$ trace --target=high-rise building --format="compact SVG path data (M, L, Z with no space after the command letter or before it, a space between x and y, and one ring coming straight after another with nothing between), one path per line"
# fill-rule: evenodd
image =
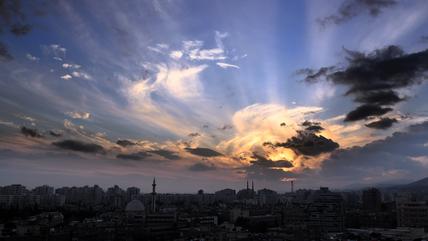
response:
M215 192L215 200L216 200L228 203L229 202L233 202L236 198L236 191L231 189L225 189Z
M424 228L427 232L428 228L428 202L406 202L404 203L399 203L397 207L397 223L399 227L405 227Z
M34 188L32 191L33 194L38 195L45 196L49 196L54 194L54 188L50 186L46 185L42 185L44 186L39 186Z
M135 199L138 199L140 195L140 189L136 187L129 187L129 189L128 187L126 191L127 201L129 202Z
M342 232L344 228L344 213L343 200L340 194L335 192L331 192L327 187L321 187L320 190L316 191L312 193L309 199L311 204L308 207L308 213L309 217L308 226L314 229L318 229L320 233Z
M380 211L382 202L381 197L381 193L378 189L374 188L370 188L363 191L362 198L363 209L370 211Z

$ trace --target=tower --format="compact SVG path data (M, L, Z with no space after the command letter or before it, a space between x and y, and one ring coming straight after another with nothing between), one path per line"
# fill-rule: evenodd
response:
M249 189L249 185L248 180L247 178L247 184L246 189L248 190Z
M156 182L154 177L152 185L152 211L154 213L156 210Z
M291 187L291 191L293 194L294 190L294 180L292 180L290 181Z

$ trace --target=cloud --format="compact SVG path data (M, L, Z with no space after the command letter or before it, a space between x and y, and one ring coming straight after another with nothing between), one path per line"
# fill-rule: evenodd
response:
M80 78L88 80L92 79L92 77L88 74L84 72L80 71L74 71L70 74L72 74L72 76L79 78Z
M217 62L216 64L220 67L224 69L231 68L240 69L240 67L236 65L226 63L222 62Z
M224 48L223 41L221 41L229 35L226 33L221 33L217 31L215 33L215 39L217 47L215 48L206 49L202 48L204 43L203 41L195 40L187 41L183 41L183 53L184 53L188 56L190 60L212 60L210 61L217 60L223 60L227 59Z
M62 76L59 78L66 80L68 80L72 78L72 76L68 74L66 74Z
M384 9L394 6L397 2L394 0L345 0L339 8L337 13L323 18L317 19L318 23L322 26L325 27L332 24L336 24L336 25L344 23L357 16L367 12L370 16L375 17L379 15Z
M156 44L156 46L148 46L147 48L152 51L158 53L162 54L170 47L166 44L165 44L160 43Z
M425 35L420 37L420 42L424 43L428 43L428 35Z
M195 132L196 133L191 133L187 136L194 138L194 137L198 137L201 136L199 133Z
M323 153L328 153L333 151L338 148L339 148L339 144L330 139L327 138L321 135L317 135L312 132L302 131L298 131L296 136L289 138L286 142L273 144L276 147L282 147L292 149L296 153L300 155L315 156L319 155ZM267 144L270 145L272 144Z
M68 69L77 69L81 68L81 66L77 64L63 63L62 66L63 68Z
M171 51L169 55L172 59L179 60L181 57L182 59L183 53L184 52L177 50L173 51Z
M203 45L203 41L197 40L186 40L188 41L183 41L183 49L187 52L191 50L192 49L198 49L202 47Z
M331 157L324 161L321 166L320 175L330 180L335 183L348 183L363 182L372 184L378 182L398 180L411 178L420 178L425 177L428 170L426 166L419 162L414 160L414 157L419 157L428 156L427 140L428 132L428 122L414 125L401 132L396 132L384 139L375 141L360 147L354 147L346 149L340 149L332 153Z
M27 52L26 57L27 59L31 61L38 61L41 59L39 58L34 56L28 53Z
M233 129L233 126L225 124L225 125L222 126L218 128L218 130L222 130L223 131Z
M371 92L361 93L355 98L355 101L361 103L371 103L379 105L393 105L406 99L399 97L399 96L396 92L391 90L386 90L388 91L375 91Z
M149 79L131 82L128 88L128 92L131 98L138 99L145 98L144 102L148 102L152 101L149 98L153 92L163 92L179 99L185 99L199 97L203 89L203 87L198 76L209 66L205 65L201 65L189 67L184 67L180 65L176 64L164 65L166 64L156 65L157 71L154 83Z
M377 116L381 116L393 110L392 108L386 108L376 105L370 104L366 104L358 107L354 110L348 113L345 118L344 121L355 121L367 119L369 117Z
M406 54L401 48L392 45L381 49L378 49L368 54L344 49L347 55L347 65L343 67L330 66L321 68L318 70L305 69L298 72L305 75L305 81L311 83L324 80L329 81L335 84L348 87L346 94L354 96L354 101L362 104L348 114L344 121L355 121L362 120L377 116L381 116L393 110L392 107L399 102L404 101L405 97L400 97L397 91L401 89L422 83L427 77L426 72L428 69L428 50Z
M61 137L62 135L62 133L52 130L50 130L49 133L51 136L56 137Z
M83 142L78 140L64 140L62 141L54 142L51 144L60 148L69 150L82 152L87 153L105 153L105 152L104 148L100 145L96 144Z
M387 117L385 118L380 118L379 120L371 122L365 125L368 126L366 127L377 129L386 129L390 128L393 124L397 122L397 119L393 118L389 118Z
M322 127L320 122L314 122L306 120L301 124L304 128L305 126L305 130L314 133L318 133L325 129Z
M268 168L290 168L294 166L290 161L284 160L276 160L274 161L267 158L256 153L253 153L252 160L249 162L253 165L260 166Z
M217 169L217 167L212 163L206 162L208 163L202 162L198 162L188 167L189 170L192 171L197 172L201 172L212 171Z
M17 24L13 24L10 28L10 32L15 35L18 36L22 36L28 34L32 29L31 25L27 24L15 23Z
M43 137L42 136L36 129L28 128L24 126L22 126L20 130L21 130L21 133L27 137L39 138Z
M185 148L185 152L186 151L194 155L205 157L212 157L220 156L224 155L214 150L208 148L204 148L198 147L196 148Z
M53 44L46 46L47 45L43 45L42 48L45 53L49 55L51 55L55 58L57 58L61 59L61 62L65 57L67 49L58 44Z
M132 160L136 161L140 161L146 159L146 158L151 156L151 155L145 152L135 152L137 153L123 154L118 154L116 157L120 159Z
M74 119L89 119L91 118L91 114L88 112L81 112L74 111L70 112L66 112L66 114L70 117Z
M163 149L160 149L156 150L150 150L146 152L156 154L170 160L176 160L180 159L180 156L175 152L168 150Z
M117 140L116 143L117 144L123 147L133 146L137 144L135 142L124 139L120 140Z
M270 181L281 181L288 178L294 178L300 175L290 171L286 171L280 168L275 168L267 167L259 165L252 164L246 167L240 168L237 170L243 171L248 179L252 179Z
M219 48L215 48L211 49L194 49L190 50L189 54L189 58L192 60L222 60L226 59L226 56L224 54L224 50Z

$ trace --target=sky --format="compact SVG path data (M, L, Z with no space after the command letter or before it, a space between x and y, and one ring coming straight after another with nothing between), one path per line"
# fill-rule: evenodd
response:
M346 188L351 186L404 183L426 177L428 172L428 18L427 1L370 0L244 1L153 0L135 1L26 1L6 0L0 9L0 186L17 183L30 187L47 184L57 187L92 185L107 187L117 184L123 187L136 186L149 193L153 176L157 179L159 192L193 193L200 189L210 193L224 188L244 189L247 180L253 180L256 189L267 188L281 192L289 191L292 179L296 188L316 188L323 186Z

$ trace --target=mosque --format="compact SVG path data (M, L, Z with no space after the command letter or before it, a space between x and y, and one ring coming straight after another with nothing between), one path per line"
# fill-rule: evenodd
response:
M250 190L249 185L249 183L247 179L247 184L246 189L241 189L237 194L237 199L242 201L246 201L253 200L256 198L256 193L254 189L254 183L252 180L252 186Z
M127 218L128 223L143 223L145 222L146 212L144 204L139 200L138 199L134 199L128 203L125 208L126 220ZM151 204L151 208L150 212L154 214L155 212L156 214L156 179L154 178L153 180L151 198L152 196Z

